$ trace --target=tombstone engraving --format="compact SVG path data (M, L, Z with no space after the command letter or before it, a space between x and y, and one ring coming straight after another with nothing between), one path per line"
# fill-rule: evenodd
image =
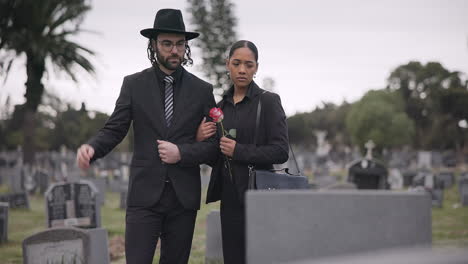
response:
M417 246L422 245L430 245L432 240L431 211L431 201L429 195L425 192L382 191L360 190L342 190L338 191L277 191L273 192L257 191L246 192L246 245L247 263L263 264L278 263L296 260L351 254L382 249Z
M47 214L47 227L65 227L74 226L90 228L100 227L100 205L97 199L97 188L90 182L82 180L74 183L64 183L52 184L46 192L45 198Z
M52 228L35 234L25 239L22 244L23 252L23 264L30 264L66 263L81 264L91 264L98 263L106 264L110 263L108 250L107 246L108 242L106 230L101 228L85 229L71 228Z
M221 227L220 212L216 210L212 210L207 216L206 231L206 239L205 262L207 264L219 264L223 263L222 237L221 232Z
M0 202L0 244L8 241L8 221L9 205L8 203Z

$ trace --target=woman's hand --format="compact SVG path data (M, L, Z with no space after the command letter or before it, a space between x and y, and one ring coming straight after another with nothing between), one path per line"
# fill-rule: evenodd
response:
M206 118L204 117L199 126L197 130L196 140L199 142L203 141L212 136L216 133L216 123L212 122L206 122Z
M220 141L220 148L222 153L227 156L232 158L233 156L236 144L236 141L223 136Z

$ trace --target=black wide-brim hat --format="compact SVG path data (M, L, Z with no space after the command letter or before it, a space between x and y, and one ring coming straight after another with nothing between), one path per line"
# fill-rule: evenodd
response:
M190 40L195 38L199 36L199 33L193 32L189 32L185 31L185 26L182 15L181 11L176 9L160 9L157 13L155 17L154 24L153 28L144 29L140 31L141 35L148 38L153 38L159 33L168 33L185 34L186 40Z

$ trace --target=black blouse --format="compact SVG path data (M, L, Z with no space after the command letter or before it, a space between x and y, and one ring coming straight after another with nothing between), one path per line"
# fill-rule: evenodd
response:
M280 164L286 162L288 158L288 140L286 116L282 107L280 98L277 94L270 92L266 92L257 86L253 81L249 86L245 97L235 105L233 99L234 88L233 87L223 96L223 100L217 104L224 111L224 118L223 123L225 130L236 129L236 145L233 156L230 162L232 170L233 181L240 197L242 197L247 188L248 180L248 167L249 163L259 169L266 169L273 168L273 164ZM217 201L221 198L220 194L222 187L224 171L224 155L220 152L217 162L212 171L210 183L208 191L207 202ZM255 127L259 99L262 103L259 127L257 134L257 144L254 145Z

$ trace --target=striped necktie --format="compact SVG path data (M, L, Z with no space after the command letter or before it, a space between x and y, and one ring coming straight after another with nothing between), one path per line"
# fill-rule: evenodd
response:
M173 115L173 86L174 78L171 76L167 76L164 78L165 86L165 118L167 126L168 128L171 124L172 119Z

